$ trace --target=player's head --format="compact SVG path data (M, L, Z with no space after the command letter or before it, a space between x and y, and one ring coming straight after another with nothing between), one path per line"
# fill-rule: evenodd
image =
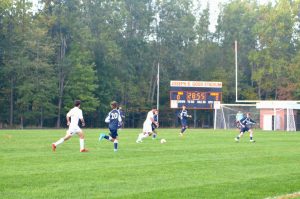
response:
M152 108L152 112L155 113L156 110L157 112L157 108L153 106Z
M111 108L116 109L118 107L118 103L116 101L112 101L110 104Z
M155 116L156 115L158 115L158 110L156 108L154 111Z
M81 101L79 100L75 100L74 102L74 106L79 107L81 103Z
M247 112L246 115L247 118L250 118L251 116L250 112Z
M182 109L185 110L186 109L186 105L182 105Z

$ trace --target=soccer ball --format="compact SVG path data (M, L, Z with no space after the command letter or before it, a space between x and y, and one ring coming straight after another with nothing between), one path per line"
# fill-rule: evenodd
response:
M165 139L161 139L160 142L161 144L166 143L166 140Z

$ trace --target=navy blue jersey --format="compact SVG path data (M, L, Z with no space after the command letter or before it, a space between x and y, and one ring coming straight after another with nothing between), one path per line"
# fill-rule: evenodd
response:
M155 114L153 118L156 123L158 120L158 115Z
M183 120L187 120L188 116L187 110L182 110L180 113L180 119Z
M158 120L158 115L154 114L153 118L156 123ZM154 123L151 124L152 128L152 132L156 127L157 129L157 125Z
M246 127L249 127L247 128L251 127L251 125L256 123L256 122L252 120L253 119L247 117L243 117L240 121L240 123Z
M117 109L115 109L111 111L108 114L108 115L105 120L106 123L109 123L109 129L113 130L117 130L118 128L119 123L123 120L122 119L120 113Z

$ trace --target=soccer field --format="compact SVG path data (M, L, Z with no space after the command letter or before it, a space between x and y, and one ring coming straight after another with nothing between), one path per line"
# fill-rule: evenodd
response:
M65 129L58 130L0 130L0 163L1 167L0 182L0 197L4 199L33 198L81 198L156 198L181 198L263 198L272 197L294 193L300 191L300 134L296 133L255 131L254 137L256 143L249 143L249 133L244 136L238 144L233 141L237 131L220 131L197 129L188 129L184 138L178 136L179 129L158 129L159 134L156 140L149 138L145 139L143 143L138 144L134 142L141 129L124 129L119 132L119 152L113 152L113 144L104 140L98 141L99 132L107 132L107 130L91 129L85 129L86 147L91 151L87 153L79 153L79 138L75 136L58 147L56 152L52 152L50 144L65 135ZM158 141L163 137L168 141L163 145Z

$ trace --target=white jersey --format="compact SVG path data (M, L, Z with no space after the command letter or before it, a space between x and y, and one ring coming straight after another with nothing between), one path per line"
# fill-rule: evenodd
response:
M148 133L152 132L152 125L151 127L152 122L151 118L154 119L154 114L152 110L148 112L147 117L143 124L143 131L144 133Z
M147 117L144 123L149 124L151 125L152 123L151 117L154 121L154 114L152 110L148 112Z
M70 128L71 126L73 127L77 127L78 125L79 119L83 119L83 117L82 110L77 107L72 108L67 114L67 117L71 117Z

